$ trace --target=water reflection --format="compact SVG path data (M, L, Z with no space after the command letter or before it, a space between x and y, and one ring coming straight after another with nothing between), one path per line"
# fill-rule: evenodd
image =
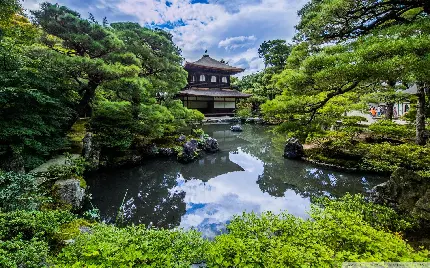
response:
M306 217L305 211L309 208L312 196L341 196L347 192L356 193L364 192L381 181L382 178L339 172L318 168L303 162L286 160L282 158L283 143L285 138L271 133L267 127L253 126L244 126L244 133L231 133L226 125L211 125L204 130L219 140L221 152L206 157L189 165L183 165L171 160L156 160L150 161L139 167L99 173L89 180L93 198L93 204L101 210L102 217L107 221L115 221L119 207L123 203L125 221L129 223L141 223L166 228L181 227L198 229L206 236L211 237L221 232L232 217L246 211L259 213L266 211L278 212L284 209L297 216Z

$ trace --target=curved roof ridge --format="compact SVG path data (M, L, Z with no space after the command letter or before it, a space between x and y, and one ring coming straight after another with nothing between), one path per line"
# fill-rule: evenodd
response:
M239 73L240 72L242 72L246 69L231 66L225 63L216 60L210 57L209 55L205 54L198 60L194 62L186 62L185 66L197 66L216 69L225 70L231 71Z

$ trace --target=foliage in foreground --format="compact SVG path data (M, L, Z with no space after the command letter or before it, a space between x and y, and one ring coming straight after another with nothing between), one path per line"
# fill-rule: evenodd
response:
M348 196L337 202L326 202L324 209L314 206L310 213L311 219L304 220L285 213L275 215L269 212L259 216L252 214L245 214L240 217L236 217L228 226L228 233L217 237L211 245L207 254L207 261L208 267L339 267L343 262L372 261L398 262L403 261L429 261L429 253L425 251L416 252L403 240L399 234L383 231L385 227L377 223L367 222L375 217L368 213L362 214L361 208L368 209L362 198ZM387 217L390 213L388 209L383 215Z
M0 267L43 267L48 265L54 258L52 253L60 246L61 242L58 238L58 234L60 233L61 225L73 221L76 217L68 212L62 211L34 211L32 212L18 211L6 213L0 213Z
M109 267L190 267L191 264L201 262L207 243L197 231L180 231L147 229L143 226L134 226L123 228L118 228L113 226L99 225L93 229L91 234L83 234L77 237L75 243L64 248L58 259L58 264L66 266L73 265L76 267L96 266Z
M393 232L411 228L411 223L401 219L392 209L367 203L362 196L347 196L338 200L320 200L312 209L310 213L311 218L306 220L284 213L278 215L268 212L258 216L254 214L244 214L235 218L228 226L228 233L216 237L214 241L207 241L196 231L146 229L143 225L121 228L104 224L92 225L91 231L79 234L79 226L88 224L67 212L51 211L0 213L0 266L5 267L39 267L53 264L63 267L188 267L192 264L205 262L208 267L336 267L345 261L430 261L429 251L415 251L403 240L400 234ZM74 238L74 243L65 245L62 240Z

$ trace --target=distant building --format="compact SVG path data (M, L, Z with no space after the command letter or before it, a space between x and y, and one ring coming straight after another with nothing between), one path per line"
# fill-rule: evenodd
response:
M209 116L233 115L236 108L236 105L239 99L247 98L252 95L242 93L236 90L232 89L230 82L231 80L231 75L237 74L244 71L244 69L230 66L223 62L218 61L205 54L202 58L195 62L189 63L187 61L184 67L188 74L188 85L179 93L179 97L183 102L184 106L191 109L196 109Z

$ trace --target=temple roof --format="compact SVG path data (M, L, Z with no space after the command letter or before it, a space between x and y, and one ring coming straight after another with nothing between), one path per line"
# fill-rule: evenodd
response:
M236 90L229 89L213 88L195 88L191 87L193 88L183 90L179 93L180 95L191 96L196 96L217 97L222 97L241 98L247 98L251 96L250 94L246 94L238 91Z
M212 58L205 54L205 55L202 56L202 58L195 62L189 63L191 62L186 62L185 67L185 69L189 69L194 67L201 68L214 69L218 70L227 71L233 74L243 72L245 69L234 67L216 60Z

